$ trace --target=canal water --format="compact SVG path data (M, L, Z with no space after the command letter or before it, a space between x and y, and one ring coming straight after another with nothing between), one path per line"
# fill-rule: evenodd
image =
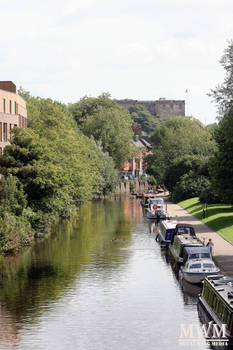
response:
M192 327L200 325L196 308L197 296L200 291L199 287L180 285L170 265L166 255L155 241L156 225L147 221L138 200L134 198L98 201L86 205L74 219L63 222L56 226L52 235L19 256L2 259L0 263L1 272L0 283L0 349L47 350L79 349L86 350L148 350L207 349L204 344L189 345L179 337Z

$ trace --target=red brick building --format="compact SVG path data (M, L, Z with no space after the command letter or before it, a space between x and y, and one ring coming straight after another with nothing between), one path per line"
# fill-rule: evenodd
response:
M128 174L132 174L134 176L141 176L146 171L147 165L145 161L145 157L150 154L152 154L151 150L152 148L150 144L145 137L137 135L134 135L133 141L134 147L135 145L137 150L138 148L138 153L131 159L126 163L125 162L124 167L120 168L119 170Z

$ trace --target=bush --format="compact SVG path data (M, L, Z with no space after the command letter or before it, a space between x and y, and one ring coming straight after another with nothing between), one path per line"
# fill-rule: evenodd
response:
M190 198L195 197L199 197L200 194L210 186L210 182L208 178L204 176L200 176L196 177L194 173L190 171L190 173L184 175L176 185L173 192L172 193L172 201L173 199L176 203L177 202Z
M27 203L26 196L24 192L22 184L20 182L17 177L10 174L10 175L6 177L2 176L1 183L1 187L0 196L1 200L0 205L0 215L5 215L2 213L7 212L11 212L12 214L17 216L22 215L23 210L26 208Z
M17 252L21 247L29 245L33 237L33 231L30 222L23 216L18 217L13 215L9 213L4 213L4 217L0 217L0 251L5 254Z
M202 190L202 191L199 196L199 200L201 203L216 204L221 203L221 199L218 197L210 183L210 186L209 186Z

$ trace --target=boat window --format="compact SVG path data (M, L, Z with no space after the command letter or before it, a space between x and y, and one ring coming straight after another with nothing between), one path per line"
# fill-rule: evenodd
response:
M189 259L198 259L199 258L199 254L197 253L193 254L191 254L189 255Z
M223 310L224 306L221 301L220 299L218 303L217 314L220 320L222 320L223 316Z
M211 258L209 253L193 253L195 254L190 254L189 257L189 259L198 259L207 258Z
M209 253L201 253L200 256L200 258L211 258Z
M214 264L210 263L203 263L203 268L214 268Z
M181 234L186 234L193 235L194 233L192 228L190 227L178 227L177 233L178 235Z
M209 295L209 300L208 301L210 306L212 307L213 306L214 294L212 290L210 290Z
M218 298L216 294L214 294L213 307L213 308L217 314L218 302L219 302Z
M163 199L153 199L155 198L151 199L151 204L163 204L163 202L164 204Z
M198 263L190 265L190 269L201 268L201 263Z

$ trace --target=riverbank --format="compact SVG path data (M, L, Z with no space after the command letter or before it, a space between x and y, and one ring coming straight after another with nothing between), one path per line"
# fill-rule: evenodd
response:
M200 203L198 197L196 197L177 203L179 205L197 218L206 224L211 228L222 236L231 243L233 243L233 233L232 229L233 223L233 210L232 205L228 204L229 205L223 204L210 204L206 207L204 204ZM205 217L203 219L203 213Z
M197 236L205 242L205 244L207 243L209 238L211 238L214 244L213 252L213 256L222 273L227 274L225 275L233 276L233 245L206 224L199 220L194 216L180 206L171 202L166 196L165 200L167 204L168 214L169 212L170 217L175 218L179 222L185 222L193 225L197 234Z

